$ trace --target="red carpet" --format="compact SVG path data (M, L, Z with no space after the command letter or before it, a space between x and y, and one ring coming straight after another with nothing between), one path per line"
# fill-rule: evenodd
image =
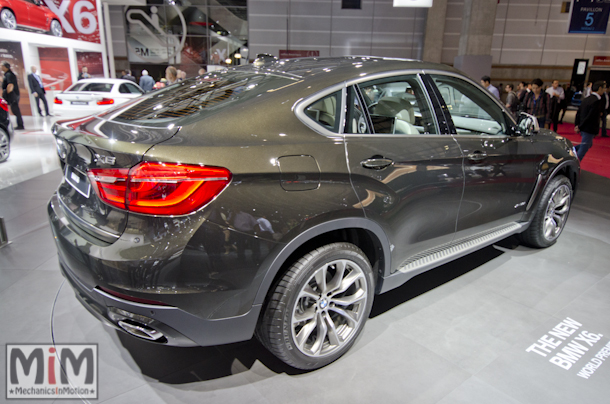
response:
M581 169L587 171L609 178L610 178L610 138L598 136L593 141L593 145L588 151L581 163ZM558 126L558 134L567 138L575 145L580 143L581 139L580 135L574 132L574 125L569 123L563 123Z

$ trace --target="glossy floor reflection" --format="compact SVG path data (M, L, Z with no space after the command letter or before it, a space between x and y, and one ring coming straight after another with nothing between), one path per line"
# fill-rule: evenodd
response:
M315 372L300 372L289 368L269 354L256 340L223 346L194 348L171 348L140 341L102 325L80 305L60 274L45 211L46 202L62 177L59 169L0 190L0 216L4 216L12 244L0 249L0 338L3 352L7 343L97 343L99 347L99 400L104 403L360 403L461 403L476 404L605 403L610 392L610 358L587 380L577 374L610 340L610 212L610 180L585 172L566 228L558 243L549 249L537 250L522 247L511 238L422 275L400 288L376 298L372 314L359 341L343 359ZM550 362L551 354L546 357L526 350L568 316L581 324L574 337L585 331L603 335L567 370ZM5 383L6 362L0 364L0 380ZM558 352L570 339L552 353Z
M59 168L59 161L56 150L54 138L51 133L51 126L55 121L55 117L45 118L41 117L23 116L25 130L16 131L11 144L11 153L8 160L0 164L0 189L2 189L26 180L31 179L50 172Z

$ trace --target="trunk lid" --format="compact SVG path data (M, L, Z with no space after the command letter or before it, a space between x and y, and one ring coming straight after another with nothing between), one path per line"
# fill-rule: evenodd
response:
M141 162L144 154L154 145L169 139L180 129L172 126L168 128L150 128L116 123L97 117L88 117L83 119L60 122L53 127L53 133L56 138L57 146L64 173L64 178L57 191L60 206L75 230L88 239L94 238L109 243L116 241L124 231L126 225L128 212L102 202L97 195L87 175L90 169L99 168L128 169Z

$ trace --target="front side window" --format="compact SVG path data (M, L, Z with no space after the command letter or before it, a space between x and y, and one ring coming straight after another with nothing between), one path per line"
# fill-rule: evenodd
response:
M491 99L489 95L477 87L457 77L437 75L431 75L440 92L447 107L450 113L458 134L471 135L502 135L507 134L508 123L507 118L502 109Z
M359 87L373 126L373 132L383 134L403 134L412 135L437 133L435 122L432 116L431 111L424 92L416 75L407 75L393 78L377 80L360 84Z

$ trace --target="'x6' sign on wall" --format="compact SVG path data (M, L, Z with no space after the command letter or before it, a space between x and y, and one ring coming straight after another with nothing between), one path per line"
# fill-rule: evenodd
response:
M64 31L63 36L69 38L90 42L100 43L99 23L98 12L95 0L44 0L47 7L57 15Z

